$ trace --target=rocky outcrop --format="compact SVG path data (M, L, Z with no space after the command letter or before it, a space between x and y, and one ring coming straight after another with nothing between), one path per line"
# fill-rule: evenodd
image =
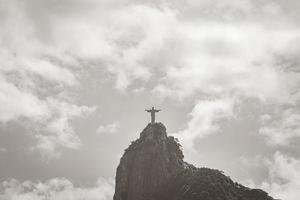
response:
M267 193L261 190L257 189L252 189L242 186L242 185L232 181L229 177L224 175L221 171L212 169L204 168L195 168L195 167L180 171L180 172L169 179L159 192L155 193L153 197L157 200L273 200Z
M126 150L117 169L116 182L116 188L114 198L114 200L141 200L150 196L161 188L170 177L180 171L184 168L183 155L178 144L173 137L167 137L166 130L163 124L159 123L149 124L142 132L139 139L133 142Z
M167 135L165 126L161 123L156 123L152 124L148 124L146 128L140 133L140 138L135 141L126 149L124 154L117 169L114 200L199 200L251 200L273 200L266 193L260 190L250 189L232 181L229 177L225 176L221 171L204 168L197 168L183 161L183 154L181 150L181 146L175 138Z

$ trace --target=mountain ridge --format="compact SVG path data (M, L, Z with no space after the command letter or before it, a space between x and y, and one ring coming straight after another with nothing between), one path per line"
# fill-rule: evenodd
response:
M167 136L166 127L161 123L149 123L140 134L139 138L131 143L124 153L117 168L114 200L220 200L274 200L267 193L259 189L251 189L235 182L218 170L206 168L198 168L184 161L184 156L181 149L181 146L177 139L172 136Z

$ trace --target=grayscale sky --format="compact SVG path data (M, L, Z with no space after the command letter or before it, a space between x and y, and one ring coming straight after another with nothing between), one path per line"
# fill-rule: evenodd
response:
M125 148L135 139L150 120L150 115L143 110L155 106L162 110L157 116L158 120L164 123L169 134L178 137L183 147L186 160L194 165L220 169L233 179L248 186L262 188L275 197L287 200L298 200L300 196L300 123L300 0L167 0L163 1L135 0L0 0L0 199L39 200L46 196L54 200L79 199L111 200L114 189L114 179L116 168Z

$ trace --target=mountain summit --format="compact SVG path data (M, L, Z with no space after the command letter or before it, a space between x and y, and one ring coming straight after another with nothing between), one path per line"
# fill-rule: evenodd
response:
M181 146L175 138L167 135L165 126L161 123L150 123L140 134L140 138L136 140L126 149L124 154L117 169L114 200L274 200L265 192L258 189L251 189L234 182L228 177L224 175L221 171L207 168L197 168L183 161L184 156L181 150Z

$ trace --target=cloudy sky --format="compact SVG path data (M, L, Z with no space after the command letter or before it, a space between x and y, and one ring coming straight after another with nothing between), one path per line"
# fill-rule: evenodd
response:
M300 115L300 2L296 0L164 0L155 1L119 0L0 0L0 195L0 200L40 200L46 197L50 199L94 199L107 200L112 199L116 167L124 150L139 134L149 121L151 117L143 110L152 106L162 109L157 118L166 125L168 133L178 137L183 147L186 160L199 167L204 166L222 170L234 180L249 186L262 188L275 197L287 200L298 200L300 196Z

